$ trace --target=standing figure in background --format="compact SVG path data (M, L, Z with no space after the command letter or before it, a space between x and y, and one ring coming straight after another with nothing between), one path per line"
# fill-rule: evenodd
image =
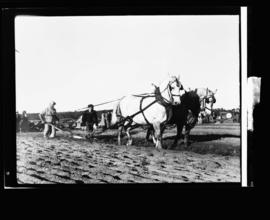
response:
M112 116L111 112L107 112L106 115L105 120L106 128L109 129L111 125L111 122Z
M101 119L98 126L102 128L102 131L105 131L106 129L106 123L105 119L106 117L106 113L102 113L101 115Z
M16 111L16 132L20 131L20 127L19 129L20 125L21 117L18 111Z
M91 104L88 105L88 110L83 113L82 118L82 126L86 126L86 138L88 139L92 137L93 135L94 130L97 128L98 124L97 112L94 110L94 106Z
M25 132L29 131L29 122L28 117L26 111L23 111L22 114L19 125L20 131L21 132Z
M51 102L50 102L49 106L42 111L39 115L40 120L45 124L44 127L44 137L47 138L48 138L48 135L50 138L54 138L56 134L56 131L54 126L59 120L58 116L57 118L56 109L53 107L57 104L53 101ZM50 130L52 132L49 134Z
M102 129L104 131L107 129L109 129L111 125L111 112L106 112L101 114L101 119L99 123L99 125Z

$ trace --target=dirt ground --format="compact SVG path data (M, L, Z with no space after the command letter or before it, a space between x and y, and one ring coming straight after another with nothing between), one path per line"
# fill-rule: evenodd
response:
M117 146L117 141L116 130L110 130L96 135L92 141L84 140L72 139L65 133L58 132L56 138L47 140L43 138L42 132L17 133L17 180L19 184L40 184L73 183L85 184L90 183L179 183L202 182L240 182L240 129L239 124L235 124L203 125L199 125L194 128L191 133L191 146L187 149L183 149L183 144L179 143L177 148L173 150L155 149L153 143L147 142L144 139L146 131L142 129L135 129L132 133L134 139L133 146ZM163 143L165 147L169 145L173 142L173 137L176 133L176 128L166 129ZM82 131L76 130L74 133L82 135ZM124 138L122 143L126 143L126 138Z

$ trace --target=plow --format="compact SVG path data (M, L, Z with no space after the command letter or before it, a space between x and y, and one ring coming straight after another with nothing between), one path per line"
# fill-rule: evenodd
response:
M77 139L84 139L84 137L74 134L71 130L64 130L59 128L58 126L48 123L48 124L52 126L57 130L63 133L67 133L69 137Z

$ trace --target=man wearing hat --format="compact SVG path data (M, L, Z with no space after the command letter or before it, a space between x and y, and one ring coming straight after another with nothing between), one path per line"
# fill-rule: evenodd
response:
M41 119L42 123L45 123L44 128L44 137L47 138L49 134L50 130L51 131L50 138L54 138L56 134L55 127L53 126L56 122L60 121L59 120L56 114L56 109L53 107L57 104L53 101L51 102L50 102L49 106L42 111L39 115L40 119Z
M86 138L90 138L93 134L94 126L98 127L98 122L97 113L94 109L94 107L91 103L90 105L89 103L88 108L83 114L82 117L82 126L86 126L86 131L87 133Z

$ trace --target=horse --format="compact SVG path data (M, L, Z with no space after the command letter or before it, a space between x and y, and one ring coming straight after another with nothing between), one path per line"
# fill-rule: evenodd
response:
M168 125L176 125L177 127L177 134L175 137L173 144L169 148L169 149L174 148L177 144L178 140L181 138L182 134L183 127L185 126L184 142L186 147L188 146L188 142L190 131L196 124L198 119L198 116L200 112L200 98L195 89L195 91L191 90L187 91L181 97L181 104L172 106L172 116L170 120L165 124ZM149 140L149 136L153 133L153 127L149 127L147 131L146 139ZM163 133L165 129L164 125L162 132Z
M193 129L198 121L199 114L204 115L206 114L206 110L209 110L211 115L212 115L213 110L213 106L216 101L215 95L217 91L217 89L213 91L207 88L196 88L191 94L191 99L193 100L193 104L189 106L194 106L192 110L190 109L185 127L184 143L186 148L188 147L188 140L191 129ZM198 98L199 96L200 107L198 107ZM178 134L177 133L178 137L179 139L182 133ZM177 140L174 144L174 147L177 143ZM196 92L197 96L195 94Z
M153 140L155 144L155 147L159 149L162 148L162 136L161 129L163 125L166 121L170 119L172 112L171 106L175 105L180 104L180 100L181 90L183 90L183 86L180 82L180 77L172 76L162 82L159 87L155 86L155 92L141 95L129 95L122 98L116 105L113 110L112 115L112 119L111 124L112 126L117 124L118 128L118 145L121 145L121 135L124 128L126 134L128 138L127 145L132 145L132 138L130 134L130 130L134 128L139 126L148 125L153 126L154 131L154 135Z
M197 88L196 90L198 95L200 98L201 107L201 111L206 112L204 111L209 110L211 113L212 115L213 104L217 102L216 101L215 95L217 91L217 89L214 91L211 90L207 88Z

